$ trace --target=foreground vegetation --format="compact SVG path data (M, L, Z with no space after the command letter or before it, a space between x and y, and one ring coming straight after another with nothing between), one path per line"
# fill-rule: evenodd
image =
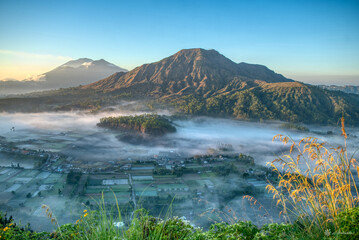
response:
M98 204L98 210L91 210L84 206L83 214L77 222L59 226L56 217L48 206L43 206L50 221L57 227L53 233L39 232L34 232L25 227L20 227L4 215L0 215L0 239L195 239L199 240L204 239L359 239L359 218L358 191L356 183L359 167L355 159L348 155L345 143L343 147L333 148L326 148L324 143L319 142L318 139L309 137L303 139L297 143L285 136L279 135L274 138L279 139L285 144L291 143L289 154L277 159L270 163L274 174L278 176L277 184L269 184L267 188L274 196L281 208L285 222L267 224L259 227L250 222L238 221L221 222L213 224L207 231L193 226L186 220L170 216L171 210L171 205L164 219L149 216L145 209L136 210L129 219L123 219L118 205L113 209L108 209L103 198ZM342 134L346 142L347 136L344 127L344 119L342 119ZM249 200L256 202L252 197L245 196ZM296 157L291 156L295 153Z
M254 239L252 240L278 239L358 239L359 235L359 208L355 208L343 212L338 215L337 221L340 225L337 231L333 231L329 229L323 234L319 234L314 232L308 232L306 228L298 222L292 224L288 223L273 223L258 227L248 221L241 221L229 224L224 222L213 224L208 231L191 226L187 221L174 217L164 220L147 215L146 211L142 209L136 211L133 219L128 227L123 226L121 222L107 214L106 210L103 208L99 211L90 211L84 210L84 213L78 221L74 224L67 224L60 226L52 233L44 232L35 232L25 227L20 227L14 223L12 219L9 220L2 215L0 217L0 239L35 239L124 239L138 240L143 239L191 239L195 240L216 239ZM56 219L49 210L48 215L53 224L57 224Z
M323 143L319 143L318 139L309 137L303 139L298 143L285 136L279 135L274 138L279 139L286 144L291 141L290 153L296 149L299 153L296 159L288 155L275 160L271 165L278 175L279 181L278 187L268 184L267 189L274 194L278 204L282 205L284 214L290 217L289 219L295 219L297 223L302 225L304 230L308 234L312 234L325 235L328 231L332 232L341 230L342 213L347 212L353 213L359 209L354 210L358 205L358 190L356 184L356 176L352 173L352 169L359 170L356 160L348 156L346 146L333 149L327 149ZM344 121L342 118L342 134L346 140L347 136L344 127ZM275 162L279 163L285 171L280 171L274 164ZM304 163L307 167L304 168L299 165ZM311 163L315 163L315 167L311 167Z

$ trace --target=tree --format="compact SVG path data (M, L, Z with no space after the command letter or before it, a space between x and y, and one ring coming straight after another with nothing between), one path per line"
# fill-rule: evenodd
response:
M66 180L67 184L76 184L80 179L82 175L82 173L80 172L76 172L70 171L68 175L67 176Z
M25 196L28 198L31 198L31 193L29 193Z

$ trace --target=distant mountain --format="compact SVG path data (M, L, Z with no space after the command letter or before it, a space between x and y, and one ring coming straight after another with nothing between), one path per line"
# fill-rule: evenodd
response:
M359 94L359 86L348 85L344 86L330 85L319 85L321 88L333 91L342 91L346 93Z
M163 104L168 104L185 114L230 117L241 119L266 120L279 120L293 122L336 124L340 117L345 116L347 124L359 125L359 96L336 91L330 91L314 86L301 83L285 77L261 65L234 62L214 50L196 49L182 50L171 56L154 63L145 64L129 72L118 72L108 77L85 86L43 93L36 96L0 100L0 111L32 111L66 110L79 109L90 109L96 111L102 107L115 105L117 101L123 98L138 100L151 99Z
M261 83L292 82L294 81L284 77L261 65L242 63L237 64L214 50L188 49L182 50L173 55L158 62L143 65L125 74L115 74L107 78L84 87L89 88L107 91L116 91L114 90L139 92L153 96L165 96L184 95L196 93L208 96L225 91L244 89L256 86Z
M72 87L89 84L108 76L116 72L127 72L127 70L119 67L102 59L100 60L94 60L87 58L82 58L70 61L50 71L40 75L29 78L24 81L4 81L0 82L0 95L24 93L35 91Z

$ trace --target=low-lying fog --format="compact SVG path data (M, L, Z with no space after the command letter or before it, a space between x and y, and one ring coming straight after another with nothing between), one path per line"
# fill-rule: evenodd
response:
M277 134L283 134L291 136L296 141L303 137L312 136L318 137L333 146L343 145L343 138L340 134L339 126L330 127L316 126L307 126L311 132L302 132L280 128L281 123L258 123L226 119L203 117L194 118L190 120L175 120L174 122L177 128L177 132L137 145L124 142L119 139L121 132L97 127L96 125L101 117L110 116L141 114L140 112L111 111L97 114L90 114L81 112L44 113L24 114L20 113L14 114L0 114L0 136L6 137L8 141L21 142L19 146L31 149L40 149L56 151L57 142L68 145L60 151L81 160L92 161L99 161L120 160L126 158L137 158L143 156L152 156L162 151L174 151L183 156L191 156L197 154L206 154L211 147L215 149L222 144L231 144L234 151L254 156L257 163L263 165L270 161L287 149L280 142L272 142L272 138ZM351 134L348 140L348 148L353 151L357 150L359 139L357 138L358 128L348 128L347 132ZM325 133L332 130L331 136ZM168 114L168 112L159 112L159 114ZM13 126L16 131L10 131ZM30 141L35 139L38 141Z
M280 122L268 123L250 122L226 119L199 117L186 120L174 120L177 129L175 133L134 144L127 143L121 140L125 134L119 131L104 129L96 126L100 118L110 116L142 114L143 112L117 110L95 114L91 114L83 112L68 112L24 114L20 113L14 114L0 113L0 136L6 137L7 141L15 142L17 146L34 150L41 149L63 153L80 162L95 163L103 161L119 161L130 158L134 160L155 155L162 151L173 151L185 157L200 154L207 154L210 149L215 149L224 144L231 144L234 152L248 154L254 157L257 164L265 164L288 150L288 146L284 146L278 142L272 142L272 138L277 134L289 135L296 141L304 137L311 136L318 137L334 146L343 145L343 138L340 134L340 127L307 126L311 132L301 132L282 128ZM20 219L24 222L30 221L35 229L52 230L46 218L42 217L43 213L39 212L28 216L20 210L12 213L16 219ZM57 200L56 195L42 200L43 203L56 207L55 212L63 216L63 204L73 203L70 199L64 198ZM350 135L347 145L351 152L356 151L359 144L359 139L355 136L359 135L358 128L346 128ZM229 203L229 206L238 208L242 218L246 219L244 213L251 213L248 206L241 208L244 203L242 197L238 197ZM0 165L4 166L12 164L0 157ZM61 223L70 222L74 219L64 217L60 219ZM271 196L267 196L265 202L271 209ZM169 115L168 110L157 113ZM20 165L27 167L24 162ZM326 134L331 130L333 134ZM79 207L74 205L73 210Z

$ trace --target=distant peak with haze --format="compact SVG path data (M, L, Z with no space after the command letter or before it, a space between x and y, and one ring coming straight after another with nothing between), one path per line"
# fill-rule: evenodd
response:
M109 62L103 59L95 60L88 58L80 58L78 59L69 61L50 71L42 74L32 76L20 81L13 80L0 82L0 95L16 94L29 92L62 88L75 87L92 83L118 72L127 72L127 70Z

